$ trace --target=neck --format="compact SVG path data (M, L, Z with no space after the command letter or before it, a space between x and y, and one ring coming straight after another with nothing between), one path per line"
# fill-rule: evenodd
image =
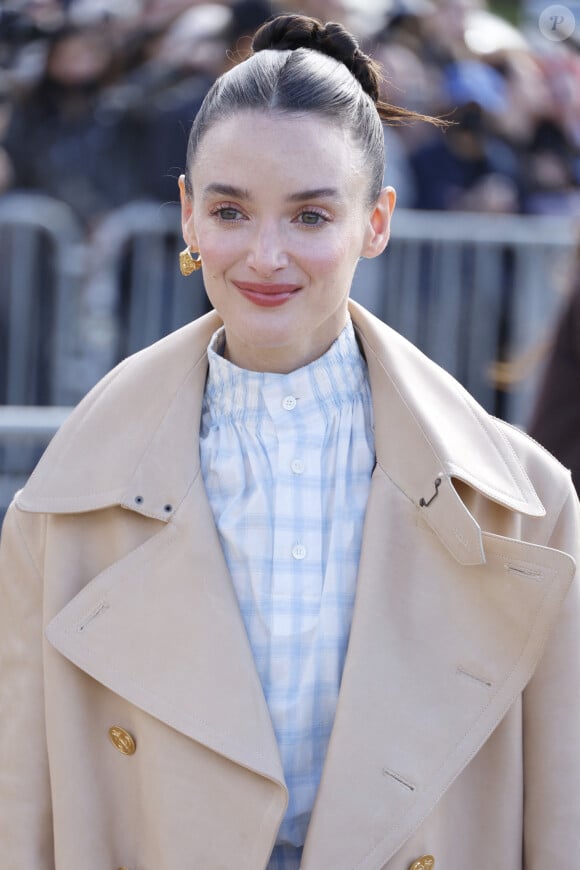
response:
M347 312L339 321L334 323L332 329L325 329L321 334L317 335L315 340L301 346L291 345L286 346L264 347L247 344L234 334L229 333L226 325L226 338L223 354L225 359L239 367L251 371L281 374L287 374L309 364L322 356L339 336L346 324Z

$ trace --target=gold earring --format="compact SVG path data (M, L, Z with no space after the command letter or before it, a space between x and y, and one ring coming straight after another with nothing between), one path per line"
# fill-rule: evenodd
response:
M198 251L195 256L193 256L188 245L179 255L179 264L182 275L188 276L202 267L202 261L201 256Z

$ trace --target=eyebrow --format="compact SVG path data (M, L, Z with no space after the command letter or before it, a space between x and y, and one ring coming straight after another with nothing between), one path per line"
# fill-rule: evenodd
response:
M287 200L291 202L300 202L312 199L327 198L338 197L338 190L335 188L327 187L325 188L319 188L301 191L288 196Z
M215 182L207 185L204 191L204 195L216 194L224 196L228 196L237 199L241 199L248 200L252 199L250 192L247 190L236 187L232 185Z
M231 197L235 199L251 200L252 196L248 190L231 185L217 182L213 182L206 186L204 193L205 196L214 194ZM301 202L313 199L338 197L338 189L330 187L323 187L296 192L286 197L287 201L292 202Z

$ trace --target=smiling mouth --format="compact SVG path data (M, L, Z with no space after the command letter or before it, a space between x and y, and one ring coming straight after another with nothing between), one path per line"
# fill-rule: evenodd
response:
M288 301L300 288L297 284L258 284L249 282L235 281L234 284L247 299L257 305L264 307L273 307L281 305Z

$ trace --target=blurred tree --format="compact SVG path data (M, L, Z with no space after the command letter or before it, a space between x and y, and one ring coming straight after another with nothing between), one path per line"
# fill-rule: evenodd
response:
M501 16L515 25L517 25L521 22L522 10L522 5L520 0L490 0L489 7L491 11Z

